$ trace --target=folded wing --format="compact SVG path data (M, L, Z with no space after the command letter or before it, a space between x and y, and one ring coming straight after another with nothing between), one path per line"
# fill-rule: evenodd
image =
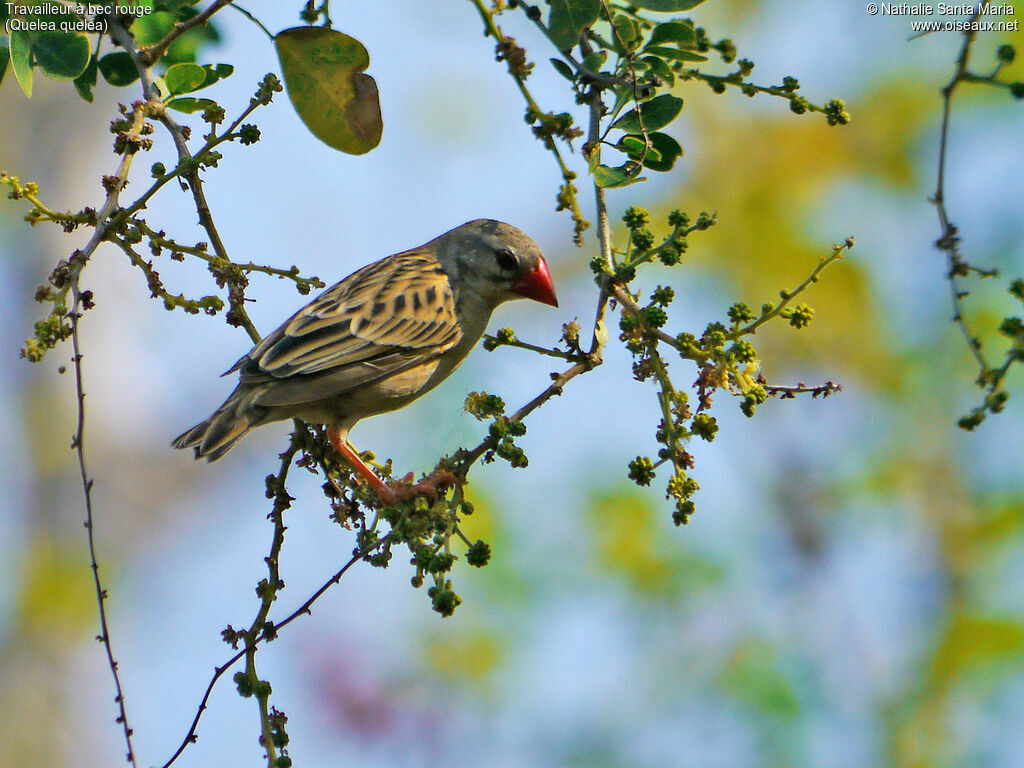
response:
M447 275L433 257L418 251L407 251L370 264L324 292L260 342L227 372L240 371L240 384L274 384L265 388L259 399L259 405L284 405L328 397L427 363L455 346L462 336L455 312L455 301Z

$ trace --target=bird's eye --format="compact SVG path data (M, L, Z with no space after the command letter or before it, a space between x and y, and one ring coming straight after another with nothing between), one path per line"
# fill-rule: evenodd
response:
M495 255L498 266L505 271L512 271L518 269L518 259L512 250L508 248L502 248L495 251Z

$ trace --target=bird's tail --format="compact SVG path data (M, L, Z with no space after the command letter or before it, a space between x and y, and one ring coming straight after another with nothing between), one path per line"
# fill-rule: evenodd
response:
M179 449L193 447L196 459L205 458L210 462L215 461L225 454L253 428L263 423L266 415L265 409L253 405L255 392L243 391L239 387L228 398L210 417L179 436L172 443L172 447Z

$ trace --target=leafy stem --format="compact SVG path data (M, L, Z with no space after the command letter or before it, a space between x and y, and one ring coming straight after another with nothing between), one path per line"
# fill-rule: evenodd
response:
M735 329L728 333L728 338L734 340L746 335L754 334L758 328L767 322L777 317L785 315L788 306L792 301L812 284L817 282L820 274L831 265L842 258L845 251L853 248L855 238L849 237L843 243L834 245L831 254L821 259L810 275L791 291L780 291L780 302L774 305L768 304L763 305L761 315L748 325Z

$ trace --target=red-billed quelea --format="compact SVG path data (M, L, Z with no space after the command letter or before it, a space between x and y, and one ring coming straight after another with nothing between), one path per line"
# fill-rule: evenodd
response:
M401 408L437 385L453 372L481 337L495 308L503 302L524 297L557 307L557 301L547 265L538 245L518 228L495 220L478 219L462 225L417 248L397 253L362 268L320 294L265 338L224 373L239 372L239 385L210 417L175 439L174 448L193 448L196 457L213 461L224 455L255 426L294 418L325 425L331 444L384 501L394 501L395 493L368 468L348 443L347 433L360 419Z

